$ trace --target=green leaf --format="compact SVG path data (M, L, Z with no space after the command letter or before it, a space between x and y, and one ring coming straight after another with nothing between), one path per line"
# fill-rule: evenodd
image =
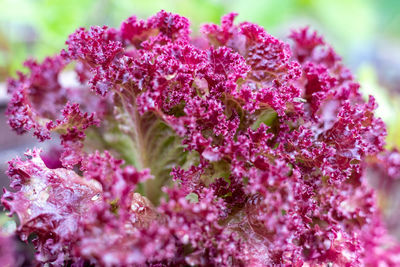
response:
M271 109L262 110L256 121L252 124L251 128L254 130L258 128L261 124L262 123L268 126L270 126L274 123L277 118L277 114L275 110Z
M187 165L195 164L198 160L197 153L185 151L180 137L175 132L161 117L157 112L147 112L140 116L134 104L136 100L128 100L123 97L120 106L116 108L116 118L118 118L119 134L124 141L118 145L109 142L127 162L131 163L139 170L149 168L151 173L155 178L147 180L143 186L143 193L154 204L158 204L162 192L161 187L172 183L170 172L174 166L178 165L184 168ZM126 143L126 147L122 146Z
M199 199L198 201L198 195L194 193L192 193L188 194L185 198L191 203L198 203Z

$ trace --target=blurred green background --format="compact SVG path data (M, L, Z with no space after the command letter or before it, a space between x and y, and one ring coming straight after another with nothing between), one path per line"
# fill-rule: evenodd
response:
M400 0L338 0L332 1L322 0L152 0L5 0L0 0L0 83L9 76L13 76L26 57L34 57L40 59L58 52L63 48L67 36L80 26L103 25L118 27L123 20L134 14L143 19L162 9L184 15L191 20L194 35L198 31L199 25L205 22L218 23L222 15L234 10L240 14L237 21L251 21L264 26L268 32L281 38L286 38L292 29L307 25L323 34L325 38L337 51L359 80L365 94L374 94L380 105L378 113L389 126L389 146L395 144L400 145L400 120L398 116L400 109L399 101L400 89Z

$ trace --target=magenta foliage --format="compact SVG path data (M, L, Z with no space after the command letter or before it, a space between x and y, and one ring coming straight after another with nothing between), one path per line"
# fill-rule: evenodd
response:
M19 218L18 234L23 241L32 236L38 263L117 266L265 266L274 265L301 266L305 264L313 266L370 266L399 264L400 247L387 231L376 195L367 178L385 172L388 181L394 180L400 164L398 154L387 155L383 145L386 133L384 122L374 116L375 101L372 96L365 103L350 72L323 38L306 28L291 33L292 47L270 35L260 26L246 22L234 26L235 13L224 16L220 25L203 25L200 38L191 38L187 18L162 11L145 21L132 17L123 22L119 29L105 27L80 28L68 38L66 50L42 63L28 61L29 74L21 74L7 84L12 98L7 110L10 126L19 134L32 130L41 141L51 138L51 132L58 133L61 145L60 158L45 164L36 149L26 153L27 160L10 160L8 174L12 179L12 191L5 191L2 204ZM61 75L72 72L76 84L62 84Z
M3 267L4 266L11 267L11 266L15 266L16 263L15 244L12 236L9 236L0 232L0 261Z

